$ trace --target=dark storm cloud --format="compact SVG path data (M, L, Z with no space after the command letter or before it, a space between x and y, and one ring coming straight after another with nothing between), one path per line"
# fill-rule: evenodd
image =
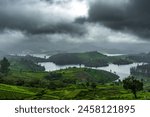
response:
M72 35L82 35L86 33L86 29L83 27L85 26L83 26L78 23L74 23L76 22L72 23L62 23L54 25L49 26L45 26L41 28L38 29L38 28L34 30L31 30L30 33L35 34L50 34L59 33L63 33L68 34L68 33Z
M72 1L74 0L42 0L40 1L45 1L50 3L51 4L58 4L67 3ZM85 0L77 0L75 1L80 1L80 2Z
M84 31L82 27L77 23L75 23L73 22L73 18L66 13L65 15L65 9L64 11L62 10L61 12L61 5L59 7L54 5L58 4L62 4L60 0L58 0L54 2L54 0L1 0L0 3L0 30L8 29L15 30L20 30L28 33L33 34L60 33L82 34L84 33ZM63 2L68 2L64 0L63 0Z
M45 1L50 3L51 4L60 4L70 2L70 0L42 0L40 1Z
M116 30L123 30L131 32L136 34L144 38L149 38L150 36L150 0L122 0L122 3L121 0L110 0L106 1L102 0L96 0L96 1L91 3L89 11L89 16L88 20L92 22L99 22L105 25L106 26Z

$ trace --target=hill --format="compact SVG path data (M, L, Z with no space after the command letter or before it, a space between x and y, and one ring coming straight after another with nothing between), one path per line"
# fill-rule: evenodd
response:
M26 71L22 72L16 71L11 71L7 76L0 74L0 99L15 99L13 100L23 99L27 100L28 99L32 100L39 99L47 100L54 99L86 99L94 100L105 99L111 99L109 100L116 99L134 99L134 96L128 91L124 89L123 90L122 84L119 84L114 82L112 82L119 78L118 77L117 75L104 71L100 70L96 70L87 68L67 68L69 69L60 70L52 72L30 72ZM150 99L149 87L148 86L143 89L145 90L138 93L138 99Z
M139 54L134 54L125 56L127 57L127 58L136 62L143 62L150 63L150 53L141 53Z
M76 83L83 83L92 82L99 83L103 84L112 82L118 79L120 77L118 76L117 75L106 71L100 70L91 69L87 68L74 68L76 67L72 68L64 69L52 72L51 71L47 77L48 80L54 79L55 80L63 81L64 83L68 82L72 80Z
M38 57L34 57L29 55L24 56L10 55L5 56L7 57L10 63L10 68L11 70L20 71L34 71L32 72L41 71L45 71L45 68L44 67L39 65L38 62L41 61L39 62L46 61L46 59L43 59Z
M0 75L0 82L3 83L13 85L24 86L44 88L56 88L65 87L71 84L76 84L85 83L89 82L89 83L93 82L103 84L112 82L118 79L119 77L116 75L106 71L101 70L97 70L85 68L67 68L69 69L65 69L51 72L37 72L19 71L12 71L7 75L9 76L5 76L1 74Z
M71 96L75 96L79 93L86 90L89 91L85 88L91 85L91 83L100 84L110 83L118 79L118 76L114 74L104 71L85 68L67 68L69 69L60 70L48 73L49 72L32 72L24 71L19 72L15 71L11 71L7 76L0 74L0 99L61 99L63 95L63 99L68 99L73 97ZM72 87L76 88L74 92L72 92ZM64 90L66 90L65 92L64 94ZM72 94L72 95L69 94L73 93Z
M129 64L133 62L128 59L127 59L122 56L114 57L110 57L100 53L96 51L92 51L94 52L77 53L63 53L54 55L49 58L49 61L53 62L58 65L64 65L77 64L81 65L82 64L88 67L97 67L108 66L109 63L112 63L120 65L125 64Z
M0 84L0 99L3 100L38 100L36 99L45 100L85 100L131 100L135 99L132 94L128 91L123 89L122 86L112 85L97 85L96 89L93 92L93 89L89 87L87 87L80 85L71 85L67 87L60 89L53 90L41 88L37 88L17 86L8 85L4 84ZM149 100L150 98L150 93L148 92L142 91L138 93L138 99L147 100Z

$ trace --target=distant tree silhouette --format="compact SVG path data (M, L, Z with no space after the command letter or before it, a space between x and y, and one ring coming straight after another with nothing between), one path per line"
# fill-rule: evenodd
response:
M0 62L0 72L6 74L8 74L9 70L10 63L9 63L8 59L4 57Z
M131 92L135 95L134 96L137 100L137 92L143 90L143 82L140 81L135 79L134 76L130 76L124 80L123 81L123 87L128 90L128 89L132 91Z

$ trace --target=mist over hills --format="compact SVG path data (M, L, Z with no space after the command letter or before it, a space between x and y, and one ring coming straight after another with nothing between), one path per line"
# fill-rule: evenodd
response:
M128 44L128 46L123 44L112 44L114 45L107 43L100 44L86 43L77 43L77 44L65 42L58 43L56 42L52 43L40 42L36 42L32 43L32 42L30 43L25 43L23 44L21 43L14 46L9 47L4 49L1 49L0 54L3 55L5 53L14 54L23 53L27 54L32 53L41 54L43 53L51 55L51 54L64 53L80 52L93 51L99 51L102 53L121 54L129 54L146 53L150 51L150 49L149 44L136 44L133 46L132 44Z

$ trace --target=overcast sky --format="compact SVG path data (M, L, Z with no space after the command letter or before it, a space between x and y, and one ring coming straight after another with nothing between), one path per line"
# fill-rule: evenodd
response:
M84 48L78 45L85 46L86 50L90 48L97 50L102 48L123 50L134 51L134 49L139 52L144 51L150 51L149 43L150 39L150 0L0 0L0 50L10 50L15 48L22 49L37 48L50 50L51 49L55 49L57 50L62 49L67 50L75 48L79 48L83 49Z

